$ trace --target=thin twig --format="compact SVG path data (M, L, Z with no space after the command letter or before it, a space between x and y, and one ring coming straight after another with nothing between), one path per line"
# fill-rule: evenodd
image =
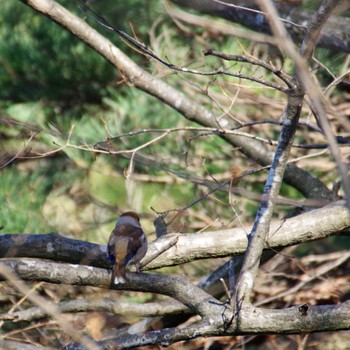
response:
M234 73L226 70L222 67L212 71L202 71L185 67L181 67L168 62L163 59L159 56L145 44L140 42L123 31L116 28L112 25L104 18L99 14L88 6L85 1L81 0L82 8L81 8L85 15L92 19L104 27L115 32L130 43L136 48L148 56L154 59L169 69L185 73L189 73L204 76L211 76L224 75L252 81L269 87L280 91L286 94L288 93L288 89L272 82L269 82L265 80L260 78L256 78L245 74L238 73Z

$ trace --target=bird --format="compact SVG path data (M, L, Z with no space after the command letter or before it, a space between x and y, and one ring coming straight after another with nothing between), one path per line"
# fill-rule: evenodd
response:
M140 266L140 262L147 252L148 247L147 238L142 228L141 227L139 215L133 211L128 211L121 214L109 238L107 249L109 258L114 265L112 274L111 285L116 284L121 284L126 282L126 269L129 264L135 264L137 272L139 272Z

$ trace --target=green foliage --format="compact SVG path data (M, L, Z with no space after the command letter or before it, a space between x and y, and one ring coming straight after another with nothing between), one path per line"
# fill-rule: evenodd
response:
M45 221L41 215L41 207L45 199L47 187L51 179L45 176L39 171L29 173L26 171L22 171L15 167L9 167L1 171L0 182L0 196L1 206L0 225L4 227L4 232L9 233L16 233L20 232L25 233L44 233L48 231Z
M124 30L131 34L134 29L136 35L140 35L143 37L147 35L156 18L164 11L160 2L155 0L146 0L148 1L140 0L117 1L111 0L98 0L100 1L90 2L93 9L102 15L111 24L116 28ZM116 38L116 34L109 31L108 36ZM98 25L99 28L102 28Z
M283 183L281 187L280 193L281 195L287 197L285 198L298 199L302 199L303 197L295 188L291 186L284 183Z
M83 100L98 101L99 91L110 82L113 75L113 70L102 58L69 33L42 16L34 13L31 9L18 2L1 2L0 7L0 55L3 64L0 65L0 84L2 88L0 94L1 98L17 101L45 99L46 100L55 100L70 106Z
M89 181L89 188L88 190L91 196L101 202L104 203L117 206L119 204L126 202L126 192L124 184L124 178L121 176L117 177L112 175L105 174L107 171L107 167L103 166L104 172L93 171L95 170L90 171L88 179ZM98 163L101 164L101 162Z
M120 79L114 69L101 57L62 28L18 2L2 2L0 6L0 87L0 98L7 100L0 103L5 114L22 124L15 126L0 125L0 132L6 139L0 150L12 154L22 147L43 153L61 149L53 158L47 158L47 168L32 169L30 177L25 177L32 185L25 188L28 196L41 196L36 207L30 201L22 200L22 212L37 210L39 216L42 204L59 203L62 193L72 197L71 186L84 193L84 201L74 200L74 207L89 213L86 197L102 206L123 209L128 205L123 173L130 163L130 159L117 155L96 155L92 152L96 143L108 140L116 150L131 150L151 141L162 133L141 132L133 136L121 135L145 129L160 129L195 126L181 118L179 114L159 101L134 88L116 84ZM94 2L93 7L118 29L122 29L149 45L162 57L177 65L208 71L224 67L228 70L280 83L273 75L256 66L234 62L225 62L215 57L201 55L204 46L228 53L242 54L254 49L257 56L269 62L270 58L286 72L292 73L293 62L274 56L266 45L251 46L248 41L231 37L208 37L203 45L204 29L194 28L192 35L184 35L175 24L161 18L161 2L135 0L124 2L106 0ZM89 18L88 22L105 35L132 58L154 74L210 109L219 116L229 111L232 117L244 121L252 115L269 119L269 109L258 110L256 100L283 101L285 95L249 81L221 75L213 77L171 73L152 61L148 63L145 58L127 46L114 32L106 30ZM165 138L143 148L141 152L162 164L163 169L208 178L228 172L233 164L243 164L243 169L252 167L218 136L183 130L167 134ZM151 205L162 211L186 205L206 191L195 184L136 183L143 211L149 212ZM232 217L227 193L222 191L214 194L221 203L198 203L193 209L205 212L210 217ZM162 177L167 172L136 162L135 173ZM257 202L249 201L238 209L248 221L256 214ZM251 176L244 186L250 191L261 193L264 181ZM280 128L265 129L255 127L256 136L276 138ZM62 0L62 4L81 17L85 16L78 8L79 2ZM235 103L235 94L240 88L248 97L244 103ZM282 186L282 194L294 198L300 198L290 187ZM8 177L6 186L17 188L17 179ZM331 61L331 57L318 50L319 59ZM24 122L43 129L39 133L27 127ZM15 227L19 230L26 226L27 218L24 214L21 225ZM103 216L103 220L115 214L115 208ZM33 133L37 133L27 148L26 143ZM16 163L10 169L18 172ZM43 178L43 182L35 182L35 178ZM85 221L92 225L92 221L85 217ZM8 191L8 197L14 194Z
M0 98L15 101L37 100L41 99L58 101L61 106L70 108L87 101L95 103L100 101L108 85L116 79L116 72L104 59L71 34L43 16L35 13L29 8L19 2L0 2L0 87ZM117 2L113 1L105 2L104 0L103 5L104 12L108 12L117 28L130 31L129 22L136 18L143 24L137 27L138 34L146 35L151 22L151 11L145 11L144 6L140 6L140 1ZM78 8L78 2L65 0L61 3L82 18L83 14ZM109 31L108 35L115 41L117 34Z
M323 48L319 48L315 51L314 55L318 62L322 62L322 66L316 62L313 64L317 73L318 78L323 86L330 84L334 78L328 73L330 72L335 76L339 76L348 69L349 64L348 59L348 54L341 52L335 53Z
M35 120L37 126L43 127L45 122L46 118L45 112L40 102L28 102L26 103L17 103L9 105L6 109L6 113L10 116L14 118L18 121L24 123L30 123Z

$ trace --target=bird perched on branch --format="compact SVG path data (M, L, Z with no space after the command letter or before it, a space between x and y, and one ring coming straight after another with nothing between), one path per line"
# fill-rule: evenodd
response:
M135 264L137 272L139 272L139 263L146 254L148 247L147 238L141 227L139 215L131 210L123 213L117 221L115 227L110 236L108 244L108 254L110 259L114 265L112 276L111 285L121 283L125 283L126 279L125 275L126 269L129 264Z

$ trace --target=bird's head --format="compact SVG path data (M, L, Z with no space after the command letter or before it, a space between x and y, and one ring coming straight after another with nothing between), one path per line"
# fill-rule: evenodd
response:
M120 225L125 224L131 225L137 227L141 227L140 224L140 218L138 214L136 212L132 211L129 211L122 213L116 223L116 226Z

